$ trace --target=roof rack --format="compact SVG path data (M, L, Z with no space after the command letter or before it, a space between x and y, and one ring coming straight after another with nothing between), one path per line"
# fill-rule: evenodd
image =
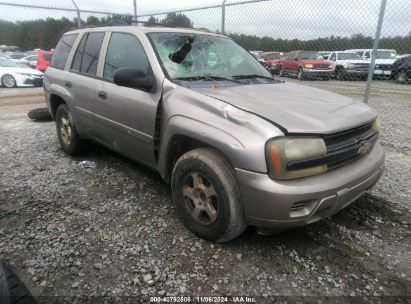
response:
M113 20L106 23L102 24L93 25L85 24L77 28L80 28L78 29L89 28L94 28L112 26L130 26L140 24L148 25L153 26L164 27L175 28L175 26L165 24L161 23L143 21L133 20L128 21L122 20Z

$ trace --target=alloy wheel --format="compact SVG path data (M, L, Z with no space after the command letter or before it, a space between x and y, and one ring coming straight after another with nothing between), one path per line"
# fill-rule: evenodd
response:
M70 121L67 115L65 114L66 115L62 115L60 121L60 130L62 139L65 145L70 145L72 140L72 129Z
M212 225L217 219L219 210L217 193L213 184L204 176L197 172L193 172L186 177L183 187L183 195L186 206L193 220L202 225Z

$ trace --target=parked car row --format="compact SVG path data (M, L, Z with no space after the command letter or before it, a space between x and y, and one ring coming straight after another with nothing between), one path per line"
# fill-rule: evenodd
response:
M7 52L1 55L0 57L8 59L18 64L36 69L42 72L46 70L50 63L53 52L51 51L32 51L28 52Z
M370 68L372 53L373 49L353 49L344 51L322 51L318 52L314 51L293 51L288 53L276 52L266 52L252 51L251 53L273 74L279 74L283 76L294 76L301 80L307 78L321 78L328 81L332 77L338 80L355 79L366 79ZM375 57L374 78L391 79L401 83L408 83L410 78L411 70L410 64L411 60L411 55L398 56L395 50L383 49L378 49Z
M6 58L0 58L0 86L5 88L22 87L32 86L39 87L43 86L43 72L28 67L12 61Z
M43 85L43 74L50 64L53 51L36 51L25 52L27 53L19 52L12 52L0 53L0 87L10 88L17 87L27 87L31 86L40 87Z

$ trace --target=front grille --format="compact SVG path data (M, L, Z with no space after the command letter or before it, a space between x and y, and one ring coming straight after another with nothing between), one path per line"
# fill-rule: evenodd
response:
M314 69L326 69L328 68L328 64L315 64L314 67Z
M375 69L380 70L391 70L393 66L390 64L376 64L375 67Z
M327 165L329 171L349 163L361 157L370 151L380 135L372 128L372 122L361 126L341 132L330 135L324 135L323 138L325 142L327 150L327 154L322 156L312 158L304 160L290 162L287 166L287 170L298 170L323 165Z
M357 63L359 64L353 64L353 69L359 71L367 71L369 70L369 66L371 65L367 64Z

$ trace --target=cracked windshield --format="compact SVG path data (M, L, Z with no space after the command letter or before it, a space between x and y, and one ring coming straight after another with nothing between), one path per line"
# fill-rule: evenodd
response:
M198 35L175 33L151 33L149 35L160 58L162 64L165 70L171 79L178 80L228 80L245 78L262 78L273 79L271 75L245 50L231 40L226 38L216 36L196 34Z

